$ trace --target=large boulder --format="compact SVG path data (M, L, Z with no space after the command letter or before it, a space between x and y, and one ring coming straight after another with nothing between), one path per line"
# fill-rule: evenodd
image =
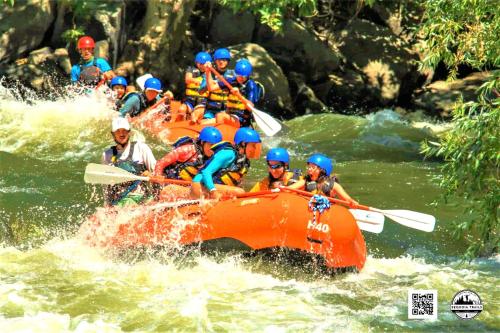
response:
M346 69L341 72L330 74L327 80L312 86L317 97L329 106L333 108L334 112L345 114L358 114L362 111L366 111L379 105L368 86L365 76L360 72L350 69Z
M241 58L245 58L249 59L253 66L253 71L252 78L262 83L265 89L264 101L259 104L262 110L278 116L282 116L288 118L295 115L291 100L288 81L282 70L264 48L259 45L250 43L231 46L230 48L235 60Z
M50 44L54 46L67 46L67 42L63 37L65 31L73 28L75 24L83 29L86 35L91 36L96 42L96 55L106 58L112 67L115 67L119 56L125 44L125 38L134 23L125 13L126 7L124 0L117 0L108 2L90 2L87 4L89 13L85 15L74 13L75 5L65 1L54 2L57 4L57 14L52 31ZM72 44L68 52L73 63L77 63L80 57L76 49L76 45ZM141 8L139 4L134 2L129 4L129 7L136 7Z
M189 48L189 35L188 30L190 18L195 4L195 0L189 0L181 2L169 0L147 2L146 13L136 40L129 39L121 57L119 67L124 68L123 73L134 78L147 73L151 73L162 80L164 85L178 92L183 84L184 72L187 65L192 63L193 55Z
M406 104L417 86L418 74L416 63L417 57L403 40L394 35L389 28L377 25L366 20L354 19L346 28L338 33L337 37L340 42L339 48L349 66L362 74L369 90L369 95L376 99L372 103L382 105Z
M276 32L264 25L260 26L257 36L257 42L272 54L274 58L286 72L293 71L299 71L305 75L309 81L316 81L326 77L332 72L338 69L340 62L339 54L328 46L328 44L323 42L304 26L296 21L286 19L283 24L283 28L281 32Z
M317 97L315 91L306 83L306 79L303 74L295 72L290 72L288 76L290 87L291 94L293 97L293 102L295 113L300 115L307 114L314 114L326 112L328 109L324 103Z
M461 97L465 101L471 101L477 99L477 89L485 82L486 82L491 73L488 72L476 72L462 79L457 79L451 82L445 81L436 81L428 85L422 90L417 92L413 103L419 108L426 110L429 113L446 118L450 117L451 111L456 103Z
M54 52L49 46L30 52L27 58L18 59L16 62L7 64L0 66L0 76L5 75L9 82L20 82L35 89L35 91L40 93L45 92L55 93L58 87L68 84L68 78L71 67L67 50L65 49L58 49Z
M215 15L212 22L210 32L210 39L215 46L220 47L242 43L251 42L254 28L255 26L255 18L250 12L236 13L236 14L229 10L222 7Z
M27 51L34 49L40 45L44 38L45 34L50 27L55 18L55 2L48 0L32 0L30 1L15 1L12 7L5 3L1 5L0 16L0 62L6 62L14 60L21 54Z

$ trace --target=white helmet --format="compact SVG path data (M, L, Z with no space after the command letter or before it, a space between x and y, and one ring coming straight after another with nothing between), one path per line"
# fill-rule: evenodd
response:
M118 117L118 118L113 119L112 124L112 132L114 132L118 130L119 129L124 129L129 131L131 128L129 123L127 119L122 117Z

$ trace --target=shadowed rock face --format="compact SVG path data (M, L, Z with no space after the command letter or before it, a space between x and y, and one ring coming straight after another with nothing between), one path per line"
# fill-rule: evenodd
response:
M292 20L285 20L282 32L273 32L266 26L261 26L258 32L257 38L257 42L272 54L277 62L287 72L293 71L302 73L307 76L309 80L316 81L326 77L329 73L338 69L340 64L340 56L338 52L330 48L328 44L324 43L312 33L302 25Z
M0 16L0 62L14 61L21 54L34 49L40 45L44 38L45 34L50 27L55 18L55 2L48 0L36 0L32 1L15 1L13 8L5 3L1 5Z
M451 117L451 111L457 101L461 98L465 101L471 101L477 98L477 90L489 77L489 72L476 72L462 79L458 79L450 82L444 81L436 81L430 84L416 94L415 105L423 109L436 111L442 117Z
M419 55L416 49L417 36L414 29L421 20L422 8L418 0L398 1L384 0L361 10L350 2L318 1L319 16L302 19L284 19L282 31L276 32L261 24L256 16L248 12L235 13L215 2L196 0L172 0L92 2L94 8L89 17L75 19L73 3L48 0L15 1L14 8L4 4L0 13L0 76L4 75L9 82L19 81L40 91L67 84L71 66L80 59L73 44L67 45L61 36L64 31L74 28L74 24L97 41L96 56L107 58L117 74L132 80L145 73L150 73L161 79L165 87L174 91L177 98L182 98L184 90L184 70L193 64L194 55L201 50L210 51L220 47L230 47L234 56L233 67L237 58L246 57L255 65L253 78L263 83L266 91L265 99L259 107L277 116L288 118L303 114L324 112L328 110L348 114L368 113L381 107L421 108L445 116L462 93L466 100L475 96L473 92L477 85L466 80L450 84L436 82L418 91L424 80L416 65ZM432 78L432 73L428 74L428 83Z
M288 117L292 116L292 106L288 81L282 70L264 48L257 44L249 43L236 45L229 48L233 56L232 66L240 58L246 58L253 64L253 71L252 78L262 83L265 88L265 100L260 106L264 109L271 111L272 114Z
M361 74L371 96L384 106L396 103L401 94L410 94L416 88L417 76L410 75L416 72L416 55L411 52L408 45L392 33L389 29L365 20L355 19L337 35L340 41L340 50L347 62ZM407 91L401 91L403 86Z

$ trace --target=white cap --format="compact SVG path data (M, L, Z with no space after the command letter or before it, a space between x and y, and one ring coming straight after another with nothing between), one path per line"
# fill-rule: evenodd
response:
M130 130L131 128L129 123L127 119L122 117L118 117L118 118L113 119L112 124L112 132L114 132L118 130L119 129L123 129Z

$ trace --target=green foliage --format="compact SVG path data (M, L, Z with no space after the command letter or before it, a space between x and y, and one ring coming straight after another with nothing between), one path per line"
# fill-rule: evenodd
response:
M482 97L476 102L463 103L461 100L453 111L453 121L454 127L442 138L440 143L424 143L422 150L426 156L437 156L443 158L441 187L445 190L445 197L459 196L466 199L464 219L455 224L454 235L456 239L465 239L470 245L465 255L469 259L480 254L488 254L498 249L500 239L498 215L500 200L500 98L489 98L495 89L500 89L499 72L496 72L490 81L482 86Z
M464 213L463 220L455 224L454 236L458 239L464 239L469 246L464 256L469 259L479 255L486 255L497 252L500 244L498 213L500 203L500 70L493 70L489 80L479 90L479 99L466 103L459 101L453 111L453 128L442 138L440 143L423 142L422 151L426 157L438 156L443 159L441 187L445 190L445 199L455 196L465 198ZM499 46L500 22L496 14L498 10L498 2L493 0L426 0L423 28L425 59L421 62L422 67L436 67L441 60L449 67L451 80L456 77L459 65L466 64L479 70L500 65L500 50Z
M3 0L1 1L2 5L9 5L10 7L14 7L15 1L16 0Z
M76 43L79 37L85 35L85 31L80 27L76 27L75 29L71 29L65 30L62 34L62 38L65 42L70 43Z
M498 37L500 32L500 20L497 14L499 4L497 0L428 0L424 2L425 12L421 29L424 39L422 47L425 57L422 63L423 67L435 68L441 60L450 68L450 78L454 80L458 71L458 65L465 64L477 69L482 69L487 66L496 67L500 66L500 41Z
M249 11L260 16L261 23L268 25L272 29L276 31L281 30L283 21L286 16L294 14L300 17L313 15L316 10L316 0L278 0L274 1L264 0L242 1L228 0L219 0L219 3L224 6L231 8L234 12Z
M106 2L102 2L90 0L61 0L59 3L60 6L64 6L70 9L70 11L72 14L72 28L64 31L62 34L62 38L65 42L70 43L76 43L79 37L85 35L85 29L80 25L88 22L91 18L94 13L98 10L106 9L108 6Z

